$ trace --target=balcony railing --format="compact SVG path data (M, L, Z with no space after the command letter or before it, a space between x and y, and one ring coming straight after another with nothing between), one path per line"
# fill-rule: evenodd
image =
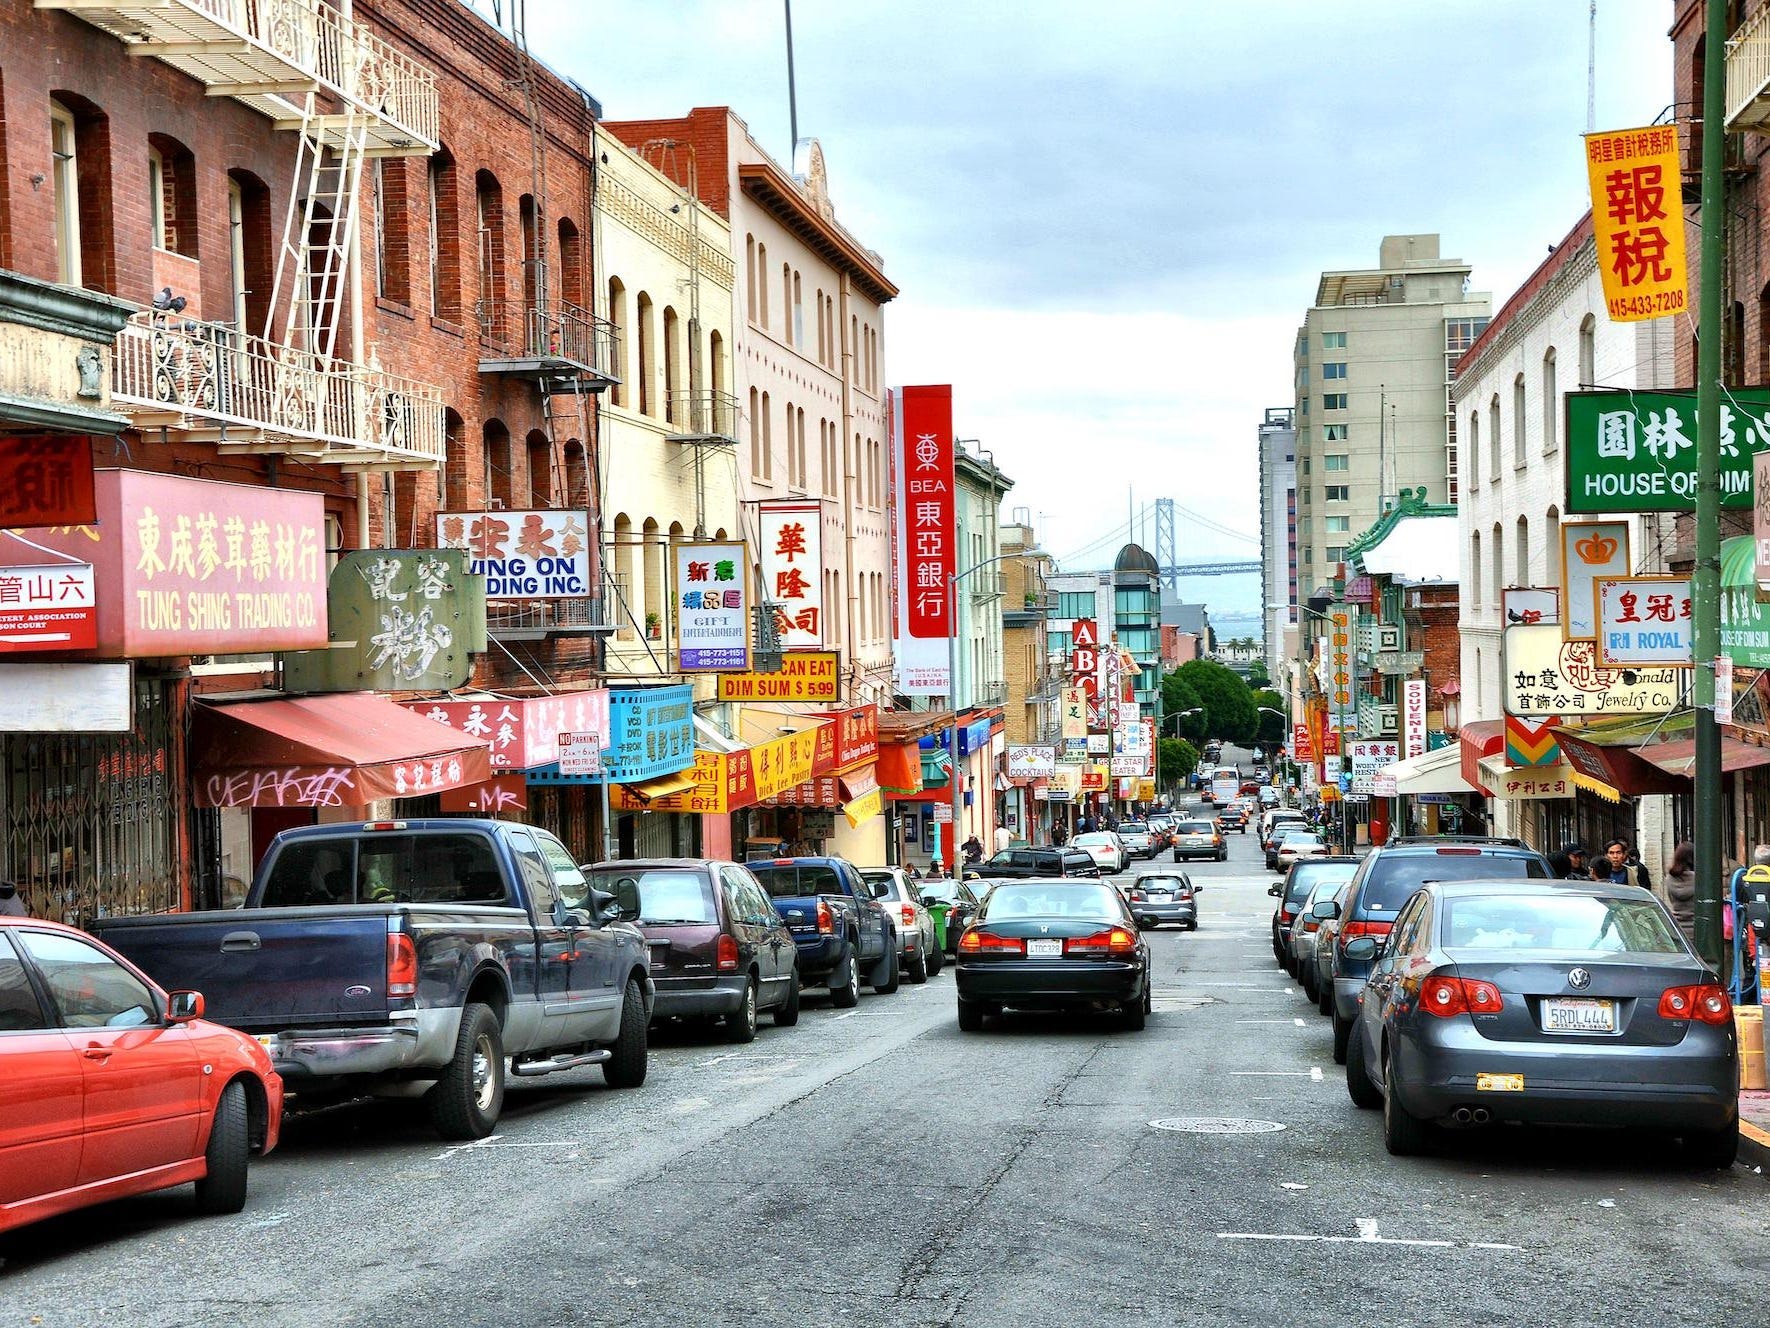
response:
M969 577L972 601L979 603L986 602L1003 597L1006 592L1006 574L1001 572L980 572Z
M487 605L487 626L489 635L500 640L535 640L554 635L580 635L613 633L614 627L604 622L603 605L589 597L555 600L507 600L489 601Z
M148 314L131 321L118 336L112 356L112 397L139 424L172 427L196 440L216 442L222 450L291 453L334 464L427 468L440 464L445 454L444 411L439 389L368 366L319 359L310 353L242 333L229 325Z
M287 97L325 90L344 100L355 113L369 117L368 147L372 152L428 154L438 146L439 126L436 75L352 19L318 0L61 0L35 0L39 8L63 9L203 83L213 94L232 96L287 128L302 124L301 111ZM329 115L314 130L327 138Z
M1725 90L1725 126L1729 131L1763 130L1770 125L1770 9L1760 4L1726 43Z
M737 399L729 393L714 391L679 391L671 394L669 401L669 431L665 436L670 441L735 446L737 441Z
M476 306L481 339L480 372L534 373L554 378L581 378L589 380L590 389L598 391L617 382L619 330L615 325L570 302L561 300L542 305L513 301L479 301Z

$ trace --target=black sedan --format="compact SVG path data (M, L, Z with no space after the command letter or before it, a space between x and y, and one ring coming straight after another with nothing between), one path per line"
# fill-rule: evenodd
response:
M1117 1012L1125 1029L1143 1030L1150 1007L1150 956L1135 920L1119 891L1108 883L1071 878L1001 882L988 893L976 922L960 936L956 968L959 1027L966 1031L980 1030L987 1015L999 1015L1005 1007L1026 1010L1080 1010Z
M1467 880L1426 884L1402 908L1387 939L1360 936L1344 944L1348 956L1374 960L1348 1046L1346 1069L1349 1095L1359 1107L1384 1107L1384 1144L1395 1155L1423 1152L1446 1127L1478 1127L1500 1122L1561 1123L1655 1128L1683 1137L1686 1155L1705 1167L1731 1166L1738 1142L1736 1035L1728 992L1690 951L1662 904L1639 887L1556 882Z

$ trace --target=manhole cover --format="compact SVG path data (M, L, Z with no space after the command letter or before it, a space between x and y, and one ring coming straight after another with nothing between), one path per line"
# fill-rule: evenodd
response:
M1213 1117L1155 1119L1148 1124L1157 1129L1178 1132L1206 1134L1256 1134L1283 1131L1287 1126L1278 1122L1263 1120Z

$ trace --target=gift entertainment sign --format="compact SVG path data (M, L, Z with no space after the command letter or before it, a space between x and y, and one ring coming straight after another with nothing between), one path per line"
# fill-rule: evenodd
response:
M1565 514L1694 510L1696 487L1696 404L1694 391L1566 393L1567 480ZM1730 388L1720 412L1720 486L1722 506L1744 508L1752 504L1754 454L1770 449L1770 387Z

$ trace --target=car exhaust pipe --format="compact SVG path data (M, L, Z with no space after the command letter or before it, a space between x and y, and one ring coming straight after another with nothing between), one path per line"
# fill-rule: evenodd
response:
M1453 1113L1453 1118L1456 1123L1462 1125L1469 1125L1474 1118L1474 1114L1468 1106L1457 1107Z
M1478 1125L1484 1125L1490 1122L1491 1116L1487 1108L1482 1107L1474 1110L1472 1114L1474 1123Z

